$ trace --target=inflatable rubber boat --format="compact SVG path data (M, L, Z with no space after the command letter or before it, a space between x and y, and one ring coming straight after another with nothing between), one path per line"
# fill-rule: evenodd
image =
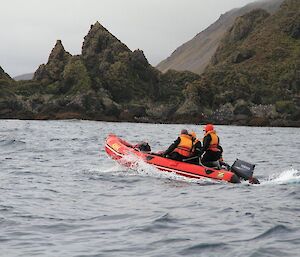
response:
M120 138L113 134L109 134L106 140L105 149L108 155L113 159L117 161L122 165L129 167L133 167L138 158L162 171L176 173L176 174L191 178L200 179L206 178L233 183L239 183L243 180L249 180L250 183L259 183L257 179L253 178L254 165L238 160L232 165L230 170L220 167L206 167L202 165L198 165L185 162L178 161L163 157L156 153L152 153L150 147L145 147L145 144L141 144L133 145ZM125 158L123 157L133 156L135 158Z

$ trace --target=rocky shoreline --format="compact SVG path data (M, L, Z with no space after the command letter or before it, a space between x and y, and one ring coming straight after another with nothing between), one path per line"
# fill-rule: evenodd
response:
M85 120L103 121L112 122L128 122L145 123L168 124L196 124L213 123L217 125L253 126L266 127L300 127L300 120L292 120L286 119L275 111L274 106L269 105L267 106L252 106L251 111L256 114L235 114L225 106L221 109L217 110L212 114L208 115L201 113L199 115L191 116L173 116L170 118L163 116L155 115L157 116L151 116L135 115L138 113L131 112L127 109L123 110L118 117L114 116L105 115L102 113L83 113L75 110L63 111L44 113L34 113L20 109L17 113L7 109L0 111L0 119L40 120L70 120L68 119Z

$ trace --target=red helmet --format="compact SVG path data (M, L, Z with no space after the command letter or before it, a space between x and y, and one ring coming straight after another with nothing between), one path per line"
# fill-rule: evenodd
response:
M205 132L213 131L214 129L214 128L213 124L206 124L205 128Z

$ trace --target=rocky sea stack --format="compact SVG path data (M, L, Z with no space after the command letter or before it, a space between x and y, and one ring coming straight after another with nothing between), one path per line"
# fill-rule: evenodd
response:
M53 82L62 80L63 78L63 72L66 65L70 59L71 58L71 54L65 51L65 50L60 39L56 43L50 54L47 64L42 64L34 74L34 76L33 80L40 81L44 83L44 84L48 84Z
M2 114L2 118L45 119L55 119L74 118L87 119L125 121L165 122L177 120L176 109L184 97L183 92L187 84L200 77L190 72L179 72L171 71L167 74L163 74L151 66L141 50L132 51L124 44L114 36L97 21L90 29L84 39L81 55L73 56L65 50L61 41L57 41L49 56L47 63L41 65L35 73L32 81L13 82L9 89L16 98L20 107L15 110L11 109Z

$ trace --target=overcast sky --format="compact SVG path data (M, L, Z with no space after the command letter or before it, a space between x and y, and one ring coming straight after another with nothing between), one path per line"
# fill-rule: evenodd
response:
M255 0L50 0L0 0L1 5L0 24L1 31L0 50L0 66L12 76L34 72L40 64L46 63L50 52L57 39L61 39L66 50L73 54L80 54L83 40L91 25L98 21L132 50L139 49L143 50L150 63L155 66L159 62L169 56L179 46L193 37L218 19L220 15L236 7L240 7Z

